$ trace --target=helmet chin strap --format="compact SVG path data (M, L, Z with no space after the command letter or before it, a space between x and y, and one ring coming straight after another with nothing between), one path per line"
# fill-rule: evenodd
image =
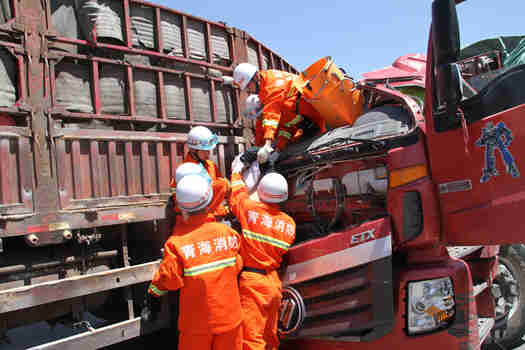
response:
M194 151L195 150L191 150L189 151L193 158L194 158L200 162L200 163L204 165L204 161L199 157L198 152Z

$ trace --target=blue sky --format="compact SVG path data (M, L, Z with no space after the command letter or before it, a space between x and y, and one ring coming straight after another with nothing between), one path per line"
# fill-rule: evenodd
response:
M229 25L246 31L251 35L282 56L297 69L302 70L321 57L332 56L336 64L358 79L361 73L381 68L390 64L399 56L409 53L426 53L428 36L431 19L431 0L366 0L362 1L340 0L324 1L292 0L239 1L235 0L215 1L194 0L190 1L158 0L154 2L177 10L213 21L224 21ZM482 39L502 35L524 35L525 0L469 0L457 6L460 22L462 47Z

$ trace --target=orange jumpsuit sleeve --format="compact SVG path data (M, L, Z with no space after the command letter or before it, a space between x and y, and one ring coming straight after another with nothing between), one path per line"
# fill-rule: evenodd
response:
M148 292L153 295L159 297L171 290L176 290L184 286L183 279L183 268L181 264L181 260L178 255L172 238L169 238L164 247L164 255L158 269L155 273L151 283L148 289Z
M242 209L242 202L247 199L249 199L249 195L245 184L240 173L233 173L231 177L231 189L230 202L229 200L230 205L230 209L233 214L238 218L240 217L240 213Z
M286 98L287 89L282 87L287 84L286 83L284 78L281 77L277 78L273 78L269 75L261 74L261 90L259 93L259 97L264 107L262 114L262 127L264 132L263 135L264 140L268 139L273 140L275 139L277 130L278 129L281 117L281 102Z

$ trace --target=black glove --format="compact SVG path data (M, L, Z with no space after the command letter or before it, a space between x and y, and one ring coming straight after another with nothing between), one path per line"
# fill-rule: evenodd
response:
M253 162L257 160L257 153L259 149L259 147L251 147L245 151L241 156L240 158L243 163L248 166L250 166Z
M160 297L156 297L147 292L146 293L144 301L144 305L141 311L141 318L145 321L150 322L154 322L157 320L161 310L161 301Z

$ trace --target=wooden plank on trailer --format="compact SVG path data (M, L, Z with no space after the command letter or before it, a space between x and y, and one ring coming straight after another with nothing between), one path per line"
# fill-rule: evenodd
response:
M94 140L89 142L89 161L91 165L92 177L91 175L92 192L92 196L96 198L102 197L102 177L99 160L99 149L97 141Z
M65 350L88 349L97 349L114 344L140 336L141 332L140 331L141 327L140 316L132 319L96 329L52 342L29 348L31 350Z
M168 150L169 144L164 142L158 142L156 145L157 148L156 153L157 153L156 160L158 172L157 173L157 180L158 186L157 191L160 193L166 193L171 191L169 185L171 177L170 163L169 152Z
M86 295L149 281L151 280L160 263L160 260L152 262L85 275L78 276L26 286L0 291L0 313L15 311L35 306Z

